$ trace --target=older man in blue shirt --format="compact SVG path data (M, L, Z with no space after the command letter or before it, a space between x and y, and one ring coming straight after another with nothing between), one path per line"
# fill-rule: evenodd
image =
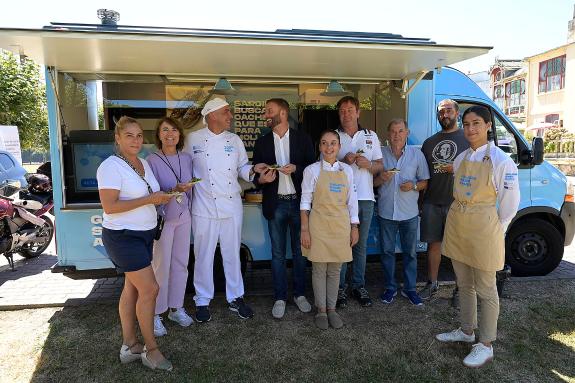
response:
M390 304L397 294L397 284L395 280L395 246L397 234L399 231L403 262L404 277L401 295L408 298L412 304L419 306L423 304L421 299L416 292L417 262L416 247L419 211L418 206L419 191L424 190L430 177L425 157L418 147L407 146L407 139L409 132L406 121L402 119L392 119L387 127L390 145L383 148L384 171L380 172L374 181L374 186L378 186L378 214L379 218L383 251L381 259L384 274L385 292L379 297L383 303Z

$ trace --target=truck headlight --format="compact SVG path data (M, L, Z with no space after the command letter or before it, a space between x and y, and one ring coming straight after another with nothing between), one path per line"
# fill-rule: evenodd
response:
M574 193L574 187L570 180L567 183L567 189L566 194L564 200L566 202L575 202Z

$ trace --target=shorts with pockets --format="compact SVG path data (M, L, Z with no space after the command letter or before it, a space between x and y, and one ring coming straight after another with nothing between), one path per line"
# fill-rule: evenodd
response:
M430 243L437 242L441 242L443 238L446 220L450 205L439 205L427 203L424 203L422 209L420 228L420 241Z
M140 270L151 265L153 250L153 244L156 228L150 230L140 231L130 230L126 229L122 230L114 230L103 228L102 236L103 244L110 259L114 264L118 272L130 272Z

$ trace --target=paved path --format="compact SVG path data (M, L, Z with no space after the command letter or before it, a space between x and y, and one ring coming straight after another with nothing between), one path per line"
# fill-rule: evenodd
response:
M16 255L16 271L10 270L3 256L0 260L0 310L25 308L87 304L98 301L115 300L119 297L123 283L123 277L98 279L74 280L57 273L51 273L51 267L58 262L53 247L50 247L47 252L37 258L28 260ZM248 268L245 279L246 295L271 295L272 287L270 269ZM564 259L558 268L547 276L542 277L512 278L516 280L530 280L575 279L575 244L565 248ZM368 263L366 274L366 286L374 296L381 290L381 270L378 262ZM439 278L447 283L453 282L453 274L449 263L446 259L442 264ZM419 258L419 282L425 282L425 258L423 254ZM397 274L401 275L401 267L398 263ZM216 289L222 294L223 289L221 285ZM312 278L308 274L308 282ZM310 288L312 283L307 283Z

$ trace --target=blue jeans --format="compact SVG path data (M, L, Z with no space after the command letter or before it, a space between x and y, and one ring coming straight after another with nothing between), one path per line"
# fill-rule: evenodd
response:
M384 276L384 288L395 291L397 290L397 284L395 280L395 249L397 234L399 231L401 249L403 256L404 284L403 291L416 291L417 265L417 259L416 248L418 221L418 215L413 218L402 221L389 220L379 217L382 244L383 250L381 259Z
M287 291L288 289L286 263L286 239L288 226L290 231L292 255L293 293L294 297L305 295L305 272L307 259L301 255L300 232L301 228L300 213L300 200L278 200L273 219L268 220L268 228L271 241L272 253L272 275L275 300L287 300Z
M353 290L365 286L365 281L366 254L368 235L373 217L374 207L374 201L360 200L358 204L359 209L358 213L360 222L359 229L359 239L357 244L352 249L352 281L351 285ZM343 263L341 268L340 277L340 289L345 288L346 282L347 263Z

